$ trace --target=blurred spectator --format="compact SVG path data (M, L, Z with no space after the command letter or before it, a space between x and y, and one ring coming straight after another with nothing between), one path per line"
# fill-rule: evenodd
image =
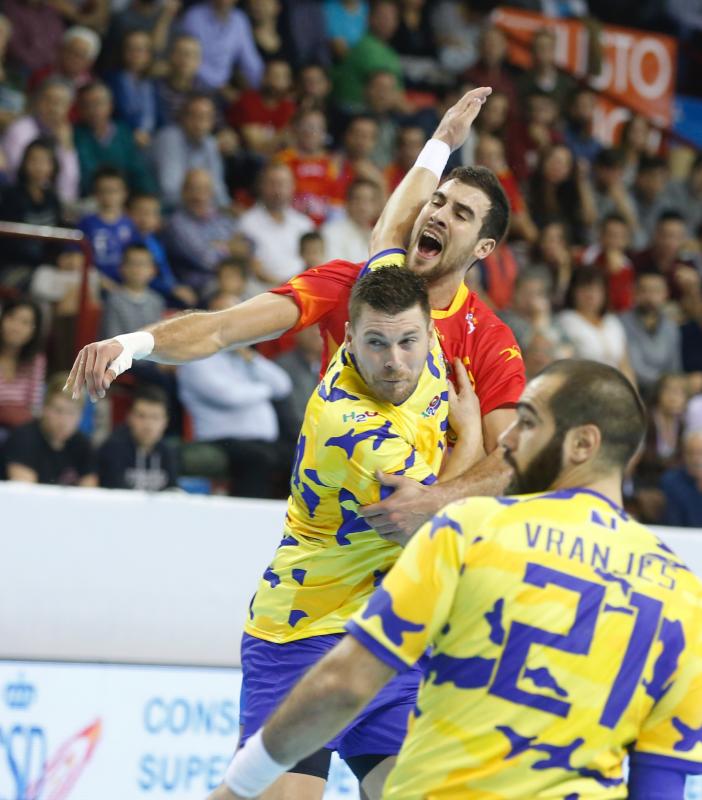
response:
M394 150L396 158L384 169L385 184L387 193L391 194L400 183L409 170L414 164L428 138L422 127L408 124L398 128Z
M42 263L33 274L30 290L32 297L41 304L46 313L48 336L46 351L50 372L68 370L72 365L75 357L77 329L85 255L79 244L67 244L57 255L55 265ZM96 324L99 311L99 292L100 286L99 275L95 269L89 268L86 306L83 311L84 319Z
M278 154L277 159L291 169L295 183L293 206L299 211L308 215L317 225L327 218L334 207L339 205L338 190L338 171L334 160L325 147L327 132L325 115L320 111L315 109L299 110L293 125L294 145Z
M127 185L121 173L110 167L103 167L95 174L93 189L97 207L96 213L85 216L79 222L78 226L86 236L91 245L95 265L103 276L103 286L113 288L120 283L121 278L119 270L124 250L127 246L136 242L138 235L135 225L125 212L125 207L127 196Z
M669 180L669 174L667 162L662 158L655 156L643 156L640 160L640 166L632 190L632 196L637 224L633 233L633 246L635 250L640 250L648 246L654 234L655 227L662 213L670 208L670 201L666 191Z
M128 5L122 10L113 14L110 21L105 47L107 54L107 68L113 68L117 61L119 56L120 45L126 34L134 30L143 31L150 35L154 51L158 56L164 53L168 45L174 20L181 6L180 0L161 0L157 3L152 0L127 0Z
M327 113L330 100L332 85L325 68L320 63L310 63L301 68L297 77L297 83L298 105L300 109L322 109Z
M217 295L246 299L248 294L247 285L249 274L249 266L247 260L242 257L229 257L220 261L217 267L217 277L215 290L213 293L213 298Z
M559 129L559 107L551 95L535 87L524 100L526 110L524 121L520 127L518 123L516 135L522 142L524 174L516 173L520 179L525 179L533 173L537 166L543 152L551 146L564 143L563 133Z
M161 129L154 138L153 155L157 180L164 206L170 210L179 202L186 172L196 169L206 170L211 177L217 206L227 206L230 202L224 179L224 165L217 141L213 134L216 118L216 110L212 98L203 94L193 94L185 102L182 108L179 122Z
M89 28L78 26L74 26L66 30L63 35L57 58L55 62L36 71L30 76L28 88L33 91L45 80L50 77L62 78L75 92L93 79L93 67L100 52L101 44L100 38L96 32Z
M570 150L562 145L555 145L545 149L529 184L528 204L535 224L541 228L549 219L561 219L568 227L570 235L575 243L583 244L587 241L589 230L596 220L596 210L590 184L582 161L576 163Z
M88 439L78 429L83 409L83 399L74 400L62 391L68 375L64 373L58 373L51 378L48 384L40 418L14 429L7 441L5 451L7 478L12 481L70 486L97 486L97 479L95 455Z
M400 57L404 81L410 89L430 90L445 78L437 62L437 48L430 16L430 5L424 0L400 0L400 16L398 28L390 43Z
M671 183L667 194L674 208L678 209L684 216L688 230L696 232L702 225L702 153L698 153L691 166L686 179Z
M337 60L342 61L365 34L368 26L368 0L324 0L324 12L326 33L329 39L332 52Z
M522 353L527 381L535 377L544 369L559 357L557 353L557 349L554 341L541 333L535 331L531 337L527 338Z
M227 122L240 133L244 144L248 149L264 156L269 156L281 149L287 143L289 135L289 124L295 112L295 105L291 98L292 86L292 74L289 64L284 60L278 58L267 61L260 90L245 90L234 104L227 111Z
M149 192L155 189L153 177L140 150L137 146L132 131L124 122L112 120L113 104L112 93L104 83L94 82L83 87L79 92L79 107L80 123L75 130L75 142L80 164L81 191L85 196L90 190L97 170L109 166L123 173L131 190Z
M435 37L439 48L438 53L440 65L451 74L458 75L475 65L479 57L479 44L481 32L485 23L485 13L473 3L468 0L460 0L456 3L451 0L442 0L433 11L432 22Z
M152 65L153 48L150 36L146 31L134 30L126 34L122 42L121 57L121 68L111 75L109 82L114 96L115 116L127 124L133 132L134 140L140 147L148 147L157 125L157 107L155 83L149 76Z
M284 404L285 408L286 438L294 442L299 435L308 401L318 385L323 345L318 326L311 326L297 332L294 336L295 347L275 358L275 363L284 369L290 378L292 385L292 389Z
M243 10L233 8L237 0L205 0L191 6L186 12L181 23L181 30L198 38L202 47L202 61L199 74L208 88L217 90L226 89L235 69L240 69L250 87L258 88L263 74L263 62L257 50L249 20Z
M649 419L643 447L634 474L637 516L650 523L659 522L666 500L660 488L661 479L665 471L680 466L683 425L683 416L687 399L686 380L684 375L669 373L661 375L653 386L649 399Z
M658 272L641 272L636 276L635 304L632 309L622 314L620 318L625 330L630 361L642 394L646 396L665 372L678 372L682 371L680 332L678 326L666 316L665 308L668 297L667 285L664 277Z
M144 386L137 390L125 424L118 427L103 444L98 452L98 465L99 485L104 488L121 489L133 489L147 491L159 491L176 487L178 474L177 457L172 447L163 439L168 423L168 397L156 386Z
M594 360L610 365L620 370L635 383L635 379L628 359L626 343L626 333L618 317L607 311L608 305L606 276L597 267L584 266L577 269L573 274L566 298L565 309L558 314L558 321L574 348L574 357Z
M464 73L463 80L477 86L491 86L494 92L498 92L507 97L509 106L513 113L517 107L517 92L514 74L507 61L507 39L505 33L498 27L491 25L484 28L480 35L479 46L479 57L476 63Z
M394 148L398 130L401 124L407 121L403 112L404 102L400 86L395 75L387 70L379 70L369 76L365 89L366 113L374 118L378 126L377 143L372 156L373 163L384 169L393 159L395 155Z
M346 198L346 212L344 216L326 223L321 227L321 233L325 243L326 251L334 253L335 258L353 262L366 262L370 256L369 250L371 233L381 211L383 197L381 188L374 182L360 177L348 186Z
M571 350L564 332L553 313L549 293L551 284L549 272L544 267L531 267L518 274L515 284L511 307L500 311L499 316L512 330L522 350L526 350L528 345L537 334L549 340L554 346L553 357L567 357Z
M560 114L564 116L569 98L575 89L577 84L571 76L559 70L556 64L556 36L555 31L549 28L540 28L534 33L531 44L532 67L516 82L520 97L525 98L537 89L551 96L557 104Z
M643 157L655 155L655 149L651 145L651 127L646 117L640 114L634 114L623 124L619 145L619 149L622 154L625 184L630 187L634 185L639 169L640 163Z
M510 116L510 107L508 97L500 92L494 91L488 98L475 123L475 132L481 136L488 135L498 138L507 150L508 132L508 124ZM474 163L474 152L476 140L476 136L470 136L461 149L461 161L465 166Z
M0 442L4 439L8 429L27 423L38 413L41 406L46 372L46 357L42 351L42 319L40 310L36 303L26 298L18 298L4 303L0 317Z
M531 260L533 264L544 266L549 272L551 276L551 295L555 308L562 307L575 265L569 242L566 226L560 221L549 221L540 228L538 241L532 249Z
M284 4L283 15L283 28L292 48L293 54L292 66L296 69L313 62L327 66L331 63L331 54L327 42L323 8L321 3L316 0L296 0Z
M0 218L8 221L47 226L61 225L62 215L61 206L56 191L56 183L59 170L59 163L51 140L39 138L30 143L25 150L13 185L5 188L0 197ZM7 238L3 244L2 260L6 265L0 269L0 280L4 285L25 286L32 268L47 260L52 249L50 244L39 238Z
M157 272L151 252L144 244L129 244L123 251L120 266L121 285L115 288L108 294L103 307L101 338L111 339L118 335L143 328L160 320L165 310L165 304L163 298L148 287Z
M272 401L288 396L292 387L290 379L284 370L249 348L244 348L234 351L223 351L205 359L178 366L177 375L180 399L192 418L196 440L214 443L225 452L229 460L233 481L233 494L250 497L269 497L271 493L271 474L277 470L290 469L290 451L284 451L277 442L279 435L279 427ZM217 295L209 304L210 311L230 307L232 298Z
M610 308L615 311L624 311L630 309L634 301L634 266L628 254L630 238L630 230L625 219L617 213L611 213L600 222L598 242L584 249L580 258L581 264L598 266L607 276Z
M699 274L695 255L686 249L688 234L683 216L678 211L663 211L656 222L650 246L634 255L633 260L636 271L657 271L664 275L668 281L670 293L673 299L679 299L685 290L685 273L690 271Z
M302 235L299 242L299 251L303 264L303 269L310 269L326 262L326 251L323 238L316 229Z
M483 289L483 298L492 309L501 310L511 306L515 283L519 270L519 265L514 251L507 242L502 242L486 257L477 262L477 273L480 277L480 283Z
M402 73L400 58L389 44L398 29L399 21L399 11L397 5L390 0L376 0L369 11L368 30L363 36L351 49L343 61L334 68L334 96L342 106L351 111L361 110L364 99L364 88L370 76L379 71L388 72L395 76L396 82L401 83Z
M343 146L338 155L339 165L339 181L338 192L341 197L346 197L350 184L359 179L365 179L373 182L381 188L385 185L384 173L373 162L372 157L377 148L379 128L375 118L369 115L358 114L350 119L343 136Z
M270 162L262 171L259 177L258 202L240 217L240 231L253 242L258 263L258 279L267 285L278 285L302 270L303 265L298 253L300 236L314 228L310 218L292 208L294 181L290 170L284 163Z
M597 99L595 91L586 86L580 86L574 90L570 97L566 124L564 130L565 143L571 150L576 159L583 159L592 164L602 147L601 143L593 136L594 117Z
M596 155L593 163L592 178L594 198L599 220L614 214L620 215L625 221L629 228L630 232L635 230L637 226L637 220L633 199L624 181L623 157L620 151L613 148L602 148Z
M248 14L251 21L254 43L262 59L266 62L273 59L284 61L290 65L294 59L293 49L289 37L285 37L281 32L282 27L280 17L282 6L280 0L249 0L247 4Z
M509 237L513 239L521 239L532 245L538 238L539 233L532 219L523 196L519 188L518 181L506 161L504 145L497 137L487 134L481 134L475 146L475 164L488 167L497 176L509 201L510 209Z
M8 55L12 62L27 74L53 64L58 53L65 26L60 14L52 0L4 0L2 10L12 25L13 33L8 49Z
M683 441L683 467L666 471L661 480L661 486L665 495L666 504L662 524L686 527L702 527L702 431L690 431L685 434Z
M164 232L164 238L174 271L181 281L202 295L212 281L218 262L222 259L231 255L236 245L235 236L239 226L230 214L217 211L215 200L215 191L210 173L203 169L190 169L185 175L182 191L182 202L168 222Z
M10 21L4 14L0 14L0 133L23 112L25 103L25 96L22 90L22 76L14 69L6 64L7 49L12 32L12 25Z
M134 194L128 199L127 212L135 226L138 236L138 241L146 246L151 253L157 273L150 285L151 289L161 295L168 301L174 301L187 307L197 304L197 295L191 287L183 284L178 284L170 266L165 248L159 237L162 226L161 208L158 196L151 194Z
M22 160L25 149L30 142L41 136L47 137L54 141L60 168L57 183L57 191L62 202L69 203L77 200L80 176L78 156L73 144L73 131L69 117L69 113L73 100L72 89L61 79L49 78L36 89L31 98L31 113L17 119L8 126L3 136L2 147L6 157L9 177L13 178Z
M111 0L51 0L50 5L59 11L65 21L71 24L85 26L91 28L102 36L106 33L109 20Z
M205 85L197 74L201 63L201 45L196 37L185 34L179 34L174 38L170 47L164 75L156 81L157 113L159 124L175 124L180 117L182 108L187 99L193 94L204 91Z

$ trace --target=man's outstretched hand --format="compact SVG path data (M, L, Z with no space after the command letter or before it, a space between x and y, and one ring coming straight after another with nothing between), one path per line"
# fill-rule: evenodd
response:
M359 508L359 513L374 530L387 540L405 546L416 530L445 504L437 487L428 487L412 479L402 476L387 474L377 469L376 476L382 485L392 487L395 492L383 501Z
M447 110L441 120L432 138L445 142L453 151L462 146L468 137L473 123L487 99L492 92L492 87L479 87L468 92L456 103Z
M82 348L76 358L63 391L71 394L74 399L79 397L84 386L87 390L90 399L94 402L103 397L113 381L124 369L118 371L109 368L112 362L122 354L124 349L122 345L113 339L89 344Z

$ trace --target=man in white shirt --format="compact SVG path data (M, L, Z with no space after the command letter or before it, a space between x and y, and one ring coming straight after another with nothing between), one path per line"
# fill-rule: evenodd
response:
M257 278L266 285L279 285L304 269L299 250L300 237L314 228L312 221L305 215L292 208L292 200L294 192L294 178L289 168L283 164L272 162L263 169L260 177L258 202L240 217L240 231L254 243L255 250ZM367 258L367 244L365 254L360 260Z
M342 217L322 225L321 232L327 251L332 252L340 259L355 262L364 261L367 257L372 229L380 213L382 202L382 189L378 184L366 179L357 179L351 183L347 192L346 214Z

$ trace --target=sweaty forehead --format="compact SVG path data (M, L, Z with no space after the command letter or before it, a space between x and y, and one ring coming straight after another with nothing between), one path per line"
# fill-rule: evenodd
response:
M357 332L362 333L373 331L389 336L397 336L409 330L421 328L426 325L426 319L419 305L393 315L375 309L365 304L361 309L356 325Z
M462 203L471 207L478 217L482 218L489 209L490 203L488 196L479 188L465 184L461 181L454 179L445 181L438 189L445 195L449 201Z

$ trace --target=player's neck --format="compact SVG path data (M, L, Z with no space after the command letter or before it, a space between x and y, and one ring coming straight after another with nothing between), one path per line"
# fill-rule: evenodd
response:
M582 468L576 467L567 471L556 480L552 488L555 490L573 488L587 489L604 496L618 506L623 507L622 482L621 474L615 472L602 474L600 466L599 470L593 469L592 465L586 465Z
M439 310L448 308L459 290L464 280L464 274L460 272L452 272L431 283L428 287L428 295L431 307L433 309Z

